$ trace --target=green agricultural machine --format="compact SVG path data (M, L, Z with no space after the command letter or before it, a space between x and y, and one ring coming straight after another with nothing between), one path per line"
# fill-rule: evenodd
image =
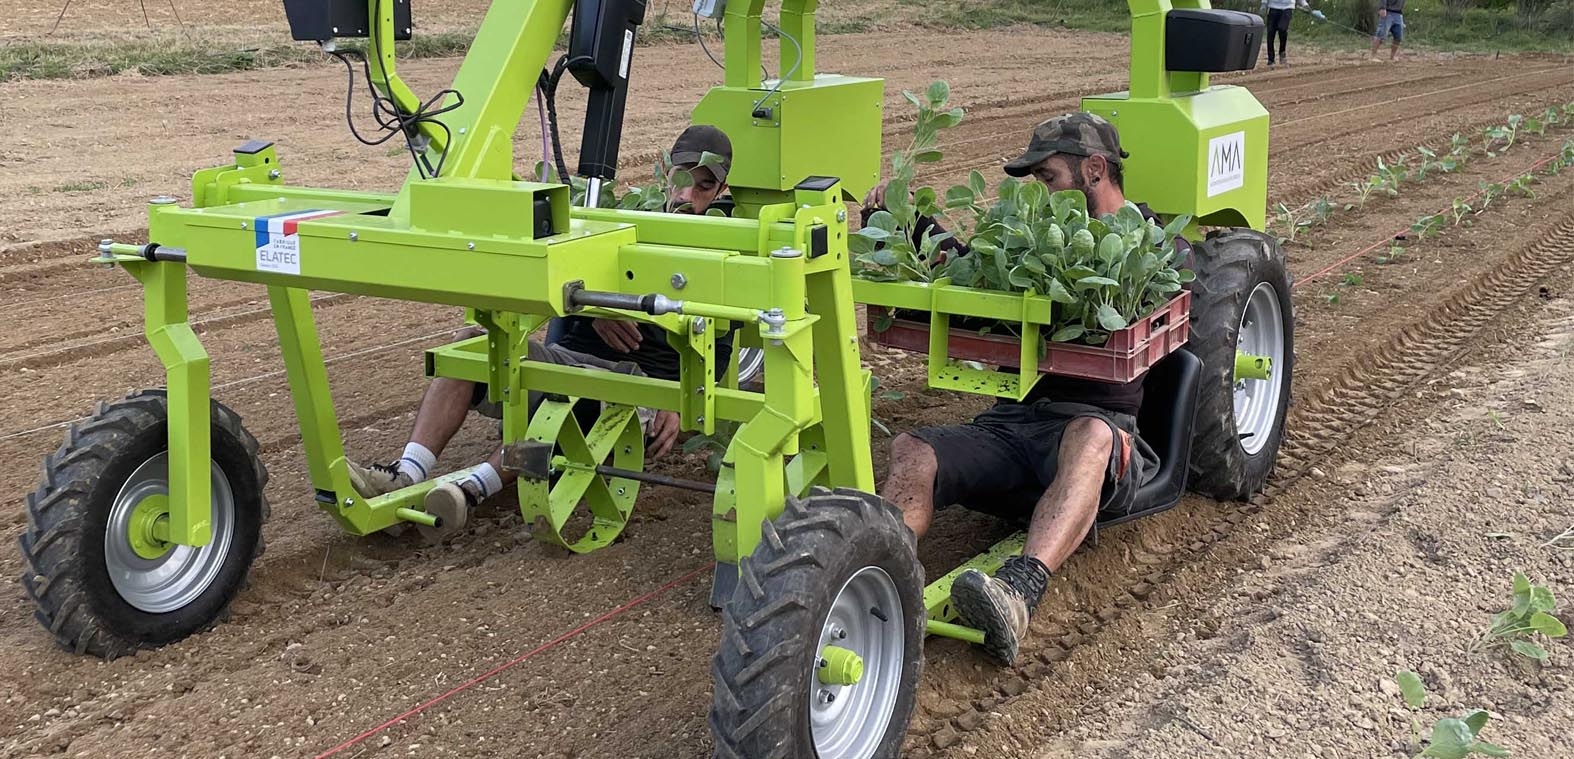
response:
M43 484L28 497L24 584L42 623L65 648L109 658L184 639L221 621L261 550L267 474L238 415L210 397L209 359L187 319L189 275L266 287L318 506L356 536L437 518L420 510L425 492L458 472L376 498L362 498L352 489L308 292L318 290L464 307L486 334L426 352L426 374L484 382L502 412L501 434L524 520L536 538L582 553L607 545L625 528L641 486L674 482L646 472L637 407L676 411L685 430L711 434L723 420L739 422L713 485L713 604L723 612L711 720L719 757L889 757L898 753L915 701L926 633L979 641L982 633L958 625L946 602L953 573L925 587L912 536L894 508L874 495L870 426L870 373L861 367L854 303L894 305L937 313L1019 319L1048 311L1048 300L947 287L855 282L849 272L849 205L879 180L883 81L818 73L815 63L815 0L784 0L779 20L782 79L761 79L762 0L696 4L725 25L725 80L693 108L693 122L720 126L735 144L732 217L685 216L572 205L569 185L520 179L512 138L553 52L571 17L568 51L556 64L590 90L577 173L595 187L613 180L642 0L516 0L492 4L451 88L423 102L397 76L393 43L412 34L407 0L285 0L294 37L320 43L375 89L380 123L409 148L413 168L395 194L287 186L274 146L254 141L235 149L232 162L194 175L189 205L158 197L148 207L148 243L103 242L93 263L121 266L144 285L146 334L167 372L166 386L102 405L45 462ZM1129 153L1127 191L1165 216L1191 214L1198 258L1190 344L1151 369L1142 424L1166 466L1142 495L1141 514L1173 506L1189 486L1216 497L1243 498L1261 487L1274 461L1290 391L1292 319L1284 260L1263 227L1268 116L1244 88L1208 86L1207 72L1251 68L1261 23L1255 17L1155 0L1133 0L1131 90L1084 101L1119 126ZM530 361L526 338L553 318L573 314L634 319L663 326L682 359L677 382ZM732 324L764 360L763 391L739 389L736 370L718 372L717 334ZM1016 538L967 563L991 571L1022 542ZM571 423L580 398L601 402L594 424ZM980 369L939 358L954 377ZM547 394L533 415L525 399L530 391Z

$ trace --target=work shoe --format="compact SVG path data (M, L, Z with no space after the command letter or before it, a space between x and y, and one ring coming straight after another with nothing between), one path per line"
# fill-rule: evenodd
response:
M414 484L414 480L408 475L402 472L395 465L373 464L365 468L353 461L347 461L348 471L352 486L362 497L371 498L395 491Z
M963 623L985 633L984 649L1007 666L1014 664L1022 641L1026 636L1032 613L1047 586L1048 570L1036 558L1015 556L1008 559L994 577L969 569L957 578L951 588L952 603Z
M438 519L438 525L431 527L417 524L416 528L429 544L436 544L462 531L467 522L468 513L480 502L475 496L455 482L448 482L437 486L428 491L423 502L423 508L426 513Z

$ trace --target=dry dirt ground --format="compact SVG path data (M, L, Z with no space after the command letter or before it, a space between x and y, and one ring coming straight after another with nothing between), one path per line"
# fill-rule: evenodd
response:
M587 757L704 756L716 618L706 603L708 550L708 503L688 495L654 492L642 501L626 540L592 555L569 557L535 543L520 525L512 498L499 498L464 536L440 548L342 536L313 503L264 299L255 287L195 281L191 316L212 356L215 396L238 411L262 444L274 514L264 555L226 625L178 644L106 664L56 650L16 584L0 592L0 668L14 685L0 701L0 753L9 756L311 756L669 581L690 577L641 605L341 754ZM1502 342L1504 328L1539 285L1561 295L1574 254L1574 172L1542 179L1535 198L1508 198L1464 225L1408 246L1401 262L1381 266L1362 251L1487 182L1514 176L1554 151L1574 130L1555 130L1514 147L1302 231L1290 249L1298 322L1296 403L1278 477L1266 495L1247 505L1191 499L1174 511L1113 531L1072 559L1053 585L1021 666L1003 672L963 645L933 640L907 755L968 755L982 747L1021 757L990 715L1014 713L1040 737L1070 734L1111 695L1149 670L1155 651L1204 610L1239 600L1231 582L1288 583L1260 566L1273 541L1306 542L1299 533L1345 512L1353 490L1331 486L1358 457L1355 438L1393 447L1417 414L1416 389L1451 370L1461 349ZM124 274L82 266L92 241L105 233L136 239L145 196L181 190L190 174L252 136L277 139L292 183L388 188L405 170L398 156L356 145L342 126L342 70L322 67L204 76L0 84L14 138L0 150L0 245L0 319L0 455L13 465L1 472L0 537L11 542L26 522L20 502L65 426L101 400L162 382L157 363L141 337L138 292ZM1430 58L1388 67L1332 56L1304 56L1297 68L1220 78L1249 86L1272 112L1271 202L1296 206L1343 190L1382 157L1574 99L1574 69L1556 58ZM821 69L887 77L887 145L908 129L899 93L946 77L969 119L942 139L947 158L926 179L942 186L976 167L992 173L1041 117L1075 108L1077 96L1123 87L1126 42L1117 36L1041 32L849 34L821 40ZM350 455L383 458L399 450L422 386L420 350L440 342L455 310L322 294L316 310ZM642 50L625 143L625 170L641 174L718 73L690 46ZM875 415L893 430L963 418L980 402L923 389L914 358L872 350L865 358L905 400L878 402ZM954 510L944 513L921 555L932 577L1004 535L994 522ZM487 452L493 428L473 423L442 458L455 467ZM404 68L421 92L451 77L455 61L420 61ZM1470 564L1481 576L1483 604L1499 597L1497 565ZM658 466L667 475L703 476L700 461L679 459ZM540 142L527 123L516 143L523 163ZM0 552L0 576L17 576L19 558ZM1304 490L1314 467L1328 475L1323 489ZM1291 605L1265 596L1251 611ZM577 123L577 104L565 102L564 124ZM1438 659L1460 684L1469 676Z

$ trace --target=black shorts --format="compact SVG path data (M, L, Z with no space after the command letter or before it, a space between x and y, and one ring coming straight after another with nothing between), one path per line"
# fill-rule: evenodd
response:
M939 506L956 504L1013 521L1027 522L1041 496L1056 477L1060 444L1067 425L1077 418L1095 418L1109 425L1115 440L1103 487L1099 511L1101 521L1130 514L1137 491L1155 475L1159 463L1150 446L1138 436L1134 417L1087 404L1041 400L1028 404L1000 403L964 425L920 428L909 433L934 449L938 465L934 486L934 503Z

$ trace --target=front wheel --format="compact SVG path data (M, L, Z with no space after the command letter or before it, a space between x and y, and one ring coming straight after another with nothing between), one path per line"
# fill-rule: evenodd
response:
M1191 489L1221 500L1243 500L1262 488L1273 469L1290 401L1294 359L1294 319L1290 294L1291 282L1283 252L1273 238L1248 229L1233 229L1212 235L1195 247L1197 278L1193 286L1191 336L1186 347L1203 362L1191 457Z
M872 759L898 756L913 711L921 672L924 625L922 569L916 558L915 541L896 508L876 496L855 490L815 488L806 499L789 498L782 516L765 524L762 542L740 565L740 582L723 616L721 646L713 661L715 691L710 720L718 757L817 757L821 759Z
M267 476L257 456L258 445L233 411L214 401L211 406L211 542L197 548L162 541L160 520L168 525L168 403L163 391L141 391L113 404L101 404L91 420L71 428L66 444L45 459L43 483L27 497L28 527L19 539L26 566L21 580L36 607L35 617L65 648L110 659L144 648L167 644L208 628L223 618L262 548L261 527L269 512L263 492Z

